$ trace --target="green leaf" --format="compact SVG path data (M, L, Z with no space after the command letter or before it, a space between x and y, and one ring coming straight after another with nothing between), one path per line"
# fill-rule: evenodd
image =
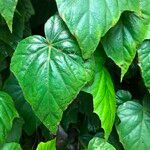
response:
M11 56L11 55L13 52L13 51L12 47L7 44L4 42L0 40L0 64L6 57Z
M80 92L77 98L78 100L78 106L77 104L78 110L79 112L86 115L87 116L92 114L93 112L93 99L92 95L85 92ZM93 82L92 80L91 82ZM95 70L95 67L94 68Z
M0 0L0 13L4 18L5 19L10 31L12 32L12 30L13 18L16 7L18 0Z
M56 139L54 139L45 143L41 142L38 146L36 150L56 150Z
M101 37L105 35L105 34L110 28L116 24L119 18L122 11L126 10L135 11L139 12L139 0L120 0L122 1L114 0L94 0L96 1L90 0L80 0L76 1L68 0L56 0L59 12L59 13L62 18L66 23L72 34L76 37L80 47L82 51L83 56L85 59L90 57L97 47Z
M149 29L147 35L145 39L150 39L150 23L149 25Z
M150 40L146 40L148 41L144 41L140 48L139 47L138 52L139 64L142 74L142 76L144 80L145 85L149 91L150 93Z
M23 93L20 86L19 85L17 80L14 76L12 73L6 81L3 87L3 90L9 94L13 99L17 110L19 114L24 120L25 121L23 127L23 128L28 135L29 135L33 134L39 125L40 123L39 119L36 117L31 107L28 102L24 99Z
M32 30L31 29L30 22L26 22L25 24L24 33L24 37L27 37L32 35Z
M144 106L143 106L136 102L130 101L127 102L119 106L117 112L118 116L120 119L121 123L116 126L120 139L123 145L126 150L137 150L135 149L142 150L148 150L150 146L149 138L150 136L150 99L148 101L144 102ZM149 109L147 109L147 105L149 108Z
M150 101L149 103L150 99L150 94L148 93L146 93L143 99L144 110L149 111L150 105Z
M21 40L23 36L24 24L24 20L20 14L16 12L14 16L13 29L12 34L9 30L5 22L4 21L4 20L1 16L0 19L0 40L6 44L7 46L8 44L6 51L9 50L7 51L12 51L16 48L17 42Z
M93 84L84 88L85 91L93 95L94 111L99 117L101 121L102 127L104 129L105 133L105 138L107 139L112 129L115 117L115 111L116 107L115 100L115 93L113 84L109 73L105 67L104 66L103 58L98 54L96 54L95 60L96 64L95 69L95 75Z
M79 110L78 105L74 105L76 104L72 105L71 104L71 108L70 105L67 110L63 113L63 117L61 123L61 125L63 126L63 130L64 128L66 132L68 128L71 123L77 123L78 119L78 108Z
M46 39L40 36L32 36L27 38L19 43L11 61L11 69L14 74L17 78L23 90L25 98L30 104L36 114L48 129L50 129L54 134L57 130L57 126L61 119L63 112L67 107L73 100L77 95L83 86L90 80L89 74L89 67L90 69L89 61L84 62L81 56L80 50L76 42L72 37L70 33L63 22L60 17L56 15L49 19L45 25L45 31Z
M18 114L15 108L11 97L6 93L0 91L0 145L5 141L8 133L11 130L12 126L12 125L14 118L18 117Z
M0 91L2 87L2 75L0 73Z
M0 61L0 72L1 72L7 68L8 66L8 64L5 58L3 61Z
M147 35L145 39L150 39L150 10L149 12L150 9L149 0L143 0L141 1L142 9L142 17L146 19L147 24L146 24L148 27L148 31Z
M88 150L115 150L115 148L110 144L103 139L101 138L96 137L94 138L90 141L88 146Z
M18 143L12 142L13 143L8 143L4 144L4 147L3 145L2 150L22 150L20 145Z
M22 118L17 118L15 119L14 119L12 128L8 134L7 136L6 143L17 142L19 143L21 135L22 135L22 127L24 122Z
M110 57L121 69L121 81L122 79L126 73L135 56L138 45L142 43L145 38L147 34L148 29L144 22L143 23L143 19L141 19L134 14L132 13L127 13L123 15L122 18L117 25L108 32L105 37L104 37L102 42L106 53L108 57Z
M148 10L150 9L149 2L148 0L143 0L140 4L141 13L141 17L139 17L136 15L132 13L127 12L123 14L120 20L115 27L112 28L106 35L103 39L102 42L103 45L106 53L108 57L110 57L121 69L121 80L122 80L134 58L136 54L137 47L141 44L146 37L148 33L150 21L150 14Z
M145 19L149 19L150 20L150 10L149 12L150 9L149 0L144 0L140 1L140 7L141 13L141 17ZM150 26L150 22L148 23Z
M83 132L85 130L86 132L85 128L86 130L86 125L88 130L87 132L94 133L98 132L100 130L101 126L100 127L101 123L99 119L98 115L97 115L94 113L91 114L85 117L84 121L83 122L83 130L84 128Z
M18 2L17 9L21 15L23 17L25 22L28 22L31 17L31 16L35 14L34 9L30 0L19 0Z
M119 90L118 92L117 90L116 97L116 102L118 106L122 104L127 101L130 101L132 98L132 96L130 92L129 91Z

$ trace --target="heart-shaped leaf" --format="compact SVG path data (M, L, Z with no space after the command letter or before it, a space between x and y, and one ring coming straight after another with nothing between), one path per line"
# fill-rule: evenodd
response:
M118 107L117 113L121 123L116 126L120 139L123 145L126 150L137 150L135 149L142 150L148 150L150 146L149 138L150 136L150 113L149 109L150 103L150 98L145 101L144 102L144 106L143 106L138 103L133 101L129 101L124 103Z
M91 74L92 70L90 70L90 64L93 65L92 61L84 61L81 56L81 53L76 41L72 37L70 33L64 23L59 16L55 15L46 22L45 27L45 32L46 38L39 36L31 36L20 42L13 56L11 64L11 69L14 74L17 78L22 88L25 98L30 104L36 114L45 125L54 133L56 132L57 128L62 116L63 112L67 107L73 100L77 95L81 89L87 82L91 78Z
M140 4L139 0L120 0L122 1L114 0L56 0L59 12L59 13L62 18L66 23L72 34L76 37L82 52L84 58L89 58L96 48L97 47L101 37L105 35L105 34L111 27L115 25L115 24L118 20L122 11L126 10L135 11L139 12L139 4Z
M110 30L103 39L102 42L103 45L106 53L108 57L110 57L121 69L121 80L122 80L133 60L136 54L137 47L139 46L148 35L148 33L150 22L150 11L149 13L150 8L149 1L145 0L144 0L140 3L141 11L141 16L139 17L133 13L129 13L129 12L124 13L119 21L116 26L111 29Z

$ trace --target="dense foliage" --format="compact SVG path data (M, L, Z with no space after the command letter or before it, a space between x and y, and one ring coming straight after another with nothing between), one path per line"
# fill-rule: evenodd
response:
M5 150L28 150L32 149L41 150L77 150L81 149L96 150L149 150L150 148L150 77L150 0L44 0L0 0L0 149Z

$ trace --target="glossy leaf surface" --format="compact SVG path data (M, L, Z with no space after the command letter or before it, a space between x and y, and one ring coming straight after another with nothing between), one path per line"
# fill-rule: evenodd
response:
M122 79L126 73L135 56L138 45L142 43L145 38L147 34L148 29L142 21L138 17L133 14L125 14L123 17L115 27L111 29L105 37L104 36L103 42L104 48L107 54L107 56L111 58L121 69L121 81Z
M113 126L115 115L115 96L114 87L109 73L105 67L104 66L103 58L98 54L96 54L95 59L96 64L95 68L95 72L94 83L93 81L92 85L88 86L84 89L85 91L92 94L93 95L93 99L94 111L99 117L101 121L102 127L104 129L105 133L105 137L106 139L108 138Z
M12 59L11 65L11 69L17 78L23 90L25 98L30 104L36 114L45 125L49 129L54 133L56 132L57 128L62 116L63 112L67 107L73 100L77 95L81 89L91 77L90 65L89 61L84 62L81 56L80 50L76 42L72 37L70 33L63 22L60 17L56 15L49 19L45 25L45 31L46 39L40 36L31 36L20 42L16 50Z
M150 135L150 110L149 112L150 104L150 99L148 99L148 100L144 102L144 106L143 106L136 102L130 101L127 102L119 106L117 112L119 118L121 122L118 126L117 124L117 130L121 141L123 145L126 150L144 150L149 149L150 145L149 139Z
M101 37L105 35L105 34L110 28L116 24L119 18L122 11L126 10L135 11L139 12L139 0L134 1L128 0L120 0L122 1L114 0L80 0L76 1L72 0L56 0L58 8L60 15L62 18L66 23L72 34L76 37L82 52L84 58L89 58L96 48L97 47Z
M122 80L134 58L135 57L137 48L143 41L147 36L149 28L150 22L150 14L148 10L150 9L149 1L147 0L143 0L140 4L141 13L142 13L140 17L139 17L135 14L126 12L126 13L123 14L120 20L115 27L114 27L107 33L102 42L106 53L108 57L110 57L121 69L121 80Z

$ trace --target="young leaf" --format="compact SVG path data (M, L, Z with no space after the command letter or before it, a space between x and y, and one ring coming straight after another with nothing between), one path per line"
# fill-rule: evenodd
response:
M127 102L119 106L117 112L118 116L120 119L121 123L116 126L120 139L123 145L126 150L137 150L135 149L144 150L148 150L150 146L149 138L150 136L150 107L149 106L150 98L143 106L136 102L130 101ZM147 106L149 107L147 110Z
M20 145L18 143L12 142L11 143L7 143L3 145L2 150L22 150Z
M101 138L96 137L94 138L90 141L88 146L88 150L116 150L114 147L103 139Z
M145 85L149 91L150 93L150 40L146 40L148 41L144 41L140 48L139 47L138 51L139 65L141 69L143 80L144 78Z
M105 35L105 34L111 27L115 25L115 24L118 20L122 11L125 10L135 11L139 12L139 0L120 0L122 1L114 0L80 0L76 1L68 0L56 0L58 8L60 15L64 21L65 21L72 34L76 37L80 47L82 51L83 56L85 59L90 57L97 47L101 37ZM137 5L134 4L136 3Z
M16 7L18 0L0 0L0 13L4 18L5 19L10 31L12 32L12 30L13 18Z
M15 108L11 97L6 93L0 91L0 145L5 141L8 133L11 130L12 126L12 125L14 118L18 117L18 114Z
M89 70L89 65L86 64L90 62L86 62L82 59L80 50L76 42L72 37L70 33L66 27L64 23L59 16L55 15L49 19L45 25L45 31L46 39L40 36L32 36L25 39L19 43L17 48L12 58L11 69L17 78L23 90L25 98L30 104L36 114L49 130L50 129L54 134L57 130L57 126L61 119L63 112L78 94L82 87L86 84L89 79L89 75L87 73L87 65Z
M54 139L45 143L41 142L38 146L36 150L56 150L56 139Z
M116 107L115 100L115 93L113 84L109 73L105 67L104 68L103 59L99 54L95 54L98 56L96 57L95 58L96 65L95 68L95 76L93 84L90 86L85 87L85 91L92 94L93 95L94 111L99 117L101 121L102 127L104 129L105 133L105 138L107 139L112 129L115 117L115 111Z

